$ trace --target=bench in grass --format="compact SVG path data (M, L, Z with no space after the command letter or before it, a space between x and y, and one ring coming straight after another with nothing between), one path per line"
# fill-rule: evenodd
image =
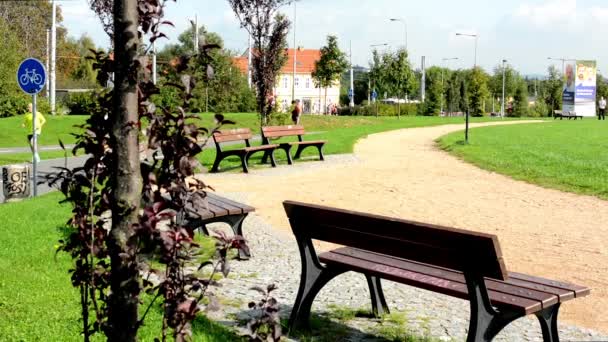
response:
M299 291L289 319L289 328L307 327L312 304L316 295L334 277L349 271L361 273L367 278L374 315L380 315L389 312L381 285L381 278L470 301L470 319L467 342L490 341L505 327L516 319L533 314L539 319L544 342L558 342L557 315L562 302L589 295L590 289L586 287L507 271L497 237L492 235L391 218L287 201L284 206L299 247L302 264L302 270ZM317 255L312 240L318 240L346 246Z
M304 127L300 125L290 125L286 126L268 126L262 128L262 140L263 144L270 145L270 139L277 139L285 137L297 136L299 141L291 142L284 142L279 144L278 148L283 149L286 154L289 166L293 164L293 159L299 159L303 150L309 147L316 147L318 150L320 160L324 160L322 149L326 141L321 140L311 141L304 141L302 137L305 133ZM292 160L290 151L293 146L297 146L296 152ZM266 163L268 157L272 155L268 151L263 158L263 163Z
M269 156L273 167L276 167L273 151L280 145L268 144L252 147L249 140L253 137L250 128L240 128L231 130L219 131L213 132L213 137L216 147L216 157L211 172L218 172L221 161L230 156L236 156L240 157L243 170L247 174L249 171L248 166L249 158L254 154L258 152L265 152L265 156ZM247 147L224 150L221 146L221 143L230 142L244 141L246 146Z
M568 120L570 120L574 118L576 121L579 117L582 121L583 117L582 115L577 115L576 112L568 111L554 110L554 120L558 118L560 118L560 120L563 120L563 118L568 118Z

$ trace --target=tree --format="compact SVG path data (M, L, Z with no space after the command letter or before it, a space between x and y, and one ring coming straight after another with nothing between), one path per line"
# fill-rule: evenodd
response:
M0 39L3 43L0 53L0 88L0 117L5 116L10 116L25 112L27 108L27 100L20 90L16 80L15 72L24 56L23 46L19 43L17 36L4 21L5 20L0 18Z
M500 101L502 101L503 88L503 71L504 69L505 83L505 103L509 101L509 98L513 97L515 93L518 83L521 78L521 76L513 69L511 65L507 64L503 67L502 63L494 68L494 73L490 79L488 84L491 95L493 99L500 98ZM505 111L506 109L506 103L505 105Z
M522 80L520 80L517 85L514 96L513 112L512 116L521 117L529 115L528 95L527 84Z
M321 48L319 60L315 62L315 66L312 73L312 77L316 87L323 88L325 89L324 102L324 109L327 114L327 89L335 84L339 80L341 76L347 69L349 64L344 53L339 48L336 36L329 35L327 38L327 44Z
M440 112L443 99L445 80L445 78L442 83L442 74L446 71L439 67L433 66L426 70L426 82L425 86L426 96L425 101L421 109L421 113L424 115L436 115Z
M405 95L412 94L417 87L418 83L409 63L407 50L400 49L393 53L388 52L381 54L374 50L373 63L370 70L377 89L380 94L388 93L401 99ZM399 110L398 114L400 117L400 101L399 104Z
M546 80L542 82L545 102L550 108L551 112L558 110L562 108L562 99L563 79L561 73L555 66L551 65L548 69L548 76Z
M597 76L596 85L597 93L596 97L598 102L602 97L608 100L608 84L606 79L603 75L598 73Z
M490 94L488 88L488 75L479 67L475 67L469 74L468 91L468 95L470 108L470 114L473 116L483 116L485 111L485 102L489 97Z
M285 52L287 45L286 38L290 24L289 20L283 15L276 13L280 7L290 2L289 0L228 0L234 12L241 22L241 26L247 30L252 38L253 45L252 62L252 81L256 88L258 109L262 126L266 125L273 110L273 106L270 100L279 73L287 59Z

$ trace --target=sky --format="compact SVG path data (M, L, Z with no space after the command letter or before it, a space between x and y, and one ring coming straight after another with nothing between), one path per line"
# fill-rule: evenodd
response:
M444 64L451 68L470 68L475 62L475 38L455 35L457 33L478 34L477 64L490 71L504 59L523 74L545 74L548 66L553 63L560 68L562 63L550 61L547 57L597 60L599 71L608 71L608 0L359 0L298 0L295 30L297 46L316 49L324 45L328 34L336 35L344 52L349 53L352 44L352 59L354 64L368 66L374 44L389 44L378 49L396 49L405 46L406 29L410 60L415 67L420 67L422 56L426 56L427 66ZM234 15L226 0L178 0L167 4L166 19L173 22L176 27L164 30L172 41L190 25L189 21L196 13L200 25L223 36L226 48L243 52L247 47L247 34ZM64 24L70 35L79 36L86 33L100 46L108 46L108 40L93 12L89 10L86 0L60 1L64 16ZM294 22L294 4L280 9ZM293 25L287 41L293 47ZM459 60L443 62L443 58L455 58ZM398 18L403 22L391 22L390 18Z

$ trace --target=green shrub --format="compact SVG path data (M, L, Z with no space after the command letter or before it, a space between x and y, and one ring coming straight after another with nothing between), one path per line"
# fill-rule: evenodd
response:
M549 107L542 99L538 99L534 105L530 106L529 111L529 116L534 117L545 117L550 115L550 111Z
M70 114L76 115L89 114L93 113L97 111L99 107L98 94L94 92L81 92L79 93L72 93L66 96L64 103L68 110Z
M369 105L356 106L352 108L348 107L342 107L339 112L339 115L366 116L376 116L376 112L378 116L398 116L399 108L397 104L374 103L375 104ZM418 105L413 103L409 103L407 104L401 104L400 109L402 116L413 116L417 115L418 111ZM368 104L365 100L363 104Z
M9 117L14 116L21 115L27 112L27 108L29 103L31 102L31 98L24 94L23 95L19 94L20 95L8 96L0 96L0 117Z

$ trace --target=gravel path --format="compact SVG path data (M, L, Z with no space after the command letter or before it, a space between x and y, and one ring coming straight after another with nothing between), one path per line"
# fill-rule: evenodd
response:
M450 156L437 148L434 140L445 134L463 129L462 124L435 127L408 129L372 135L358 143L355 148L355 157L346 157L351 161L343 163L339 160L322 163L297 163L293 167L282 166L272 170L256 170L248 175L237 173L203 175L204 180L220 192L229 193L248 193L247 203L257 208L257 215L279 232L289 232L289 226L281 202L288 199L332 206L496 234L499 238L509 270L532 274L586 285L592 288L591 296L566 303L560 313L560 321L608 333L608 317L604 313L608 305L608 228L608 201L543 188L480 169ZM466 315L458 314L456 319L466 319ZM489 125L476 123L473 127Z
M295 238L284 232L278 232L256 215L252 215L245 221L244 232L254 253L250 261L236 261L232 263L232 273L230 277L220 281L222 285L217 295L230 305L224 305L222 310L211 317L230 325L234 325L235 315L238 321L245 321L250 315L245 304L260 297L258 293L249 289L253 286L265 287L273 283L280 286L275 295L282 306L282 316L287 319L298 290L301 264ZM469 302L395 283L384 281L383 285L388 303L393 313L398 312L404 315L406 322L403 326L412 333L420 336L429 335L439 340L448 341L465 341L468 327ZM330 313L338 308L363 309L370 310L371 306L366 282L363 276L353 273L347 273L331 281L318 296L313 306L313 313ZM382 325L377 319L358 318L348 321L336 321L335 325L348 333L338 341L381 341L379 330ZM496 341L542 341L540 327L535 317L528 317L519 320L510 325L497 337ZM608 337L594 331L560 324L561 341L607 341ZM250 197L245 194L222 194L240 202L248 202ZM221 224L214 227L221 230ZM325 331L318 331L322 336Z

